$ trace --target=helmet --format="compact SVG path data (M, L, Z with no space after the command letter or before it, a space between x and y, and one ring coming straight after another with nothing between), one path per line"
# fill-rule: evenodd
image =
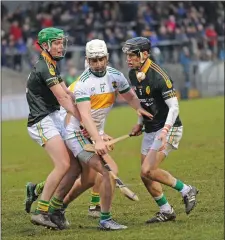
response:
M86 57L89 58L94 58L107 56L108 59L108 52L106 44L103 40L95 39L94 39L92 40L88 42L87 41L86 48Z
M52 57L56 60L62 59L65 56L67 47L67 36L65 36L64 31L60 29L51 27L47 28L45 28L41 30L38 34L38 44L40 45L45 42L46 43L48 44L48 52L50 51L51 47L52 40L53 41L59 39L63 39L64 41L64 52L62 56L56 57Z
M140 52L147 51L149 54L151 49L151 44L150 40L144 37L136 37L131 39L130 39L126 41L122 49L123 52L126 53L134 53L139 54Z
M88 66L93 74L98 77L102 77L106 74L106 70L108 59L108 52L106 44L103 40L95 39L94 39L86 43L86 57ZM94 67L90 64L89 59L98 58L103 58L101 57L105 57L107 58L106 62L104 59L104 65L101 66L101 70L94 69Z

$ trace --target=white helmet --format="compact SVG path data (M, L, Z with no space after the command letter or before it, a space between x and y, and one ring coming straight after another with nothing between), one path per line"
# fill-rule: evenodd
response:
M107 47L105 41L97 39L94 39L92 40L88 42L87 41L86 48L86 56L87 58L91 58L102 57L107 56L108 59L108 52Z

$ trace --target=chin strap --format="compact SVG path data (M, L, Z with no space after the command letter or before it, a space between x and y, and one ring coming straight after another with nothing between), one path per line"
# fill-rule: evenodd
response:
M89 68L92 74L96 76L97 77L101 77L105 76L106 72L106 70L104 71L99 72L91 70L91 68Z
M140 61L142 64L143 65L146 60L145 60L142 52L140 52Z

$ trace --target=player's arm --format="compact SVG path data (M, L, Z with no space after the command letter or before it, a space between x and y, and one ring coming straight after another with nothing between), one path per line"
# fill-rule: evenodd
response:
M73 93L67 88L64 82L61 82L60 84L66 93L71 97L74 102L75 102L75 97Z
M56 84L52 86L51 85L50 90L51 90L58 101L60 105L73 115L76 119L77 118L80 122L81 118L77 108L75 104L71 98L70 95L68 95L62 87L61 84Z
M163 130L167 132L170 130L170 129L174 124L178 116L179 112L179 107L178 100L176 96L176 92L173 86L173 84L169 77L167 79L163 78L162 77L159 81L159 90L161 93L163 98L169 109L165 124Z
M121 95L127 102L131 107L137 111L139 117L140 116L145 115L151 119L154 117L148 112L141 107L140 101L137 96L133 89L131 89L127 80L123 75L122 73L120 79L119 92Z
M97 153L101 155L107 154L108 150L106 145L99 134L95 124L91 115L91 106L89 89L84 83L80 82L76 85L75 90L75 95L77 106L78 109L80 114L82 123L84 127L88 132L91 137L95 143L95 148Z

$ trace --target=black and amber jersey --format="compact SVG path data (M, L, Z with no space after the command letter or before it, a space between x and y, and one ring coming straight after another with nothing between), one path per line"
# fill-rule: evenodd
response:
M166 121L169 109L165 101L170 98L176 97L176 92L174 88L173 83L171 79L165 71L161 67L151 60L147 59L140 71L145 73L145 78L142 80L138 80L136 76L138 72L134 69L130 70L129 75L130 82L134 89L137 95L140 100L142 107L154 116L153 121L145 117L144 118L145 131L148 133L157 131L163 127ZM182 125L179 116L178 116L174 124L177 127Z
M40 56L39 60L37 61L28 77L26 91L26 96L29 107L30 112L28 118L28 126L31 126L39 121L51 113L55 111L60 109L60 106L56 98L50 89L53 86L62 82L63 81L61 77L55 61L45 52L43 51Z

